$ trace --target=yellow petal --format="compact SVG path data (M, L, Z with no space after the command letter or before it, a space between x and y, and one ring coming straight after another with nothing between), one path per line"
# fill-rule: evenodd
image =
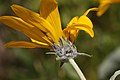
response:
M97 0L100 4L98 8L99 8L98 13L97 11L97 16L100 16L104 14L110 6L111 4L116 3L120 3L120 0Z
M94 33L92 29L93 29L93 25L90 19L86 16L81 16L78 20L78 24L75 25L79 25L75 27L81 29L79 30L84 30L86 32L92 37L94 37Z
M94 33L92 29L93 27L93 25L90 19L86 16L82 16L78 19L77 23L73 24L68 26L68 28L74 29L75 28L86 31L91 37L94 37Z
M83 16L87 16L90 11L98 11L98 8L91 8L87 10L83 15Z
M69 26L74 24L77 23L78 19L78 16L77 16L73 18L72 19L67 26L68 27L63 30L65 37L71 41L71 42L75 42L74 41L76 38L78 34L79 30L74 29L70 29L68 28Z
M88 26L89 25L81 24L73 24L75 25L71 25L68 29L69 31L71 29L72 30L76 29L83 30L88 33L91 37L94 37L94 31L92 30L93 29Z
M5 47L14 48L50 48L50 46L46 45L42 45L29 42L23 41L14 41L10 42L6 44L5 43Z
M41 0L40 3L40 16L47 20L52 26L52 28L53 26L57 34L58 38L62 37L63 33L62 32L61 24L60 17L58 9L58 5L56 1L57 0Z
M40 0L40 16L45 17L43 18L47 18L49 15L50 13L51 15L51 11L52 12L56 9L57 5L56 1L54 0Z
M40 15L36 13L21 6L17 5L13 5L11 6L13 10L16 14L18 16L28 23L38 28L49 36L53 41L54 42L58 42L57 36L55 32L55 30L48 21L47 22L44 18L40 17ZM23 12L25 13L20 13Z
M79 32L79 29L75 29L77 30L70 30L70 41L73 43L77 37Z
M51 44L51 42L47 39L46 35L41 32L42 31L37 28L27 23L21 19L16 17L10 16L3 16L1 17L0 18L0 22L1 22L16 30L22 32L28 36L30 38L32 38L41 42L48 43L46 44Z
M83 25L87 25L88 27L93 28L93 25L90 19L86 16L82 16L78 19L78 23Z
M120 3L120 0L111 0L111 3Z
M76 16L72 18L72 19L67 26L69 26L73 24L77 23L77 22L79 18L80 17Z
M97 16L101 16L102 15L106 12L109 7L111 2L109 1L101 1L99 7L98 6L99 9L97 13Z
M120 3L120 0L94 0L100 3L104 2L108 2L112 4L115 3Z
M73 43L76 38L78 34L79 30L83 30L88 33L91 37L94 37L94 31L92 30L93 26L92 22L91 21L88 17L83 15L84 16L81 16L78 20L78 17L74 17L70 22L67 27L67 28L64 29L64 33L67 38L71 41L72 41Z
M64 28L64 33L67 39L71 41L73 43L78 35L79 31L79 29L70 29L66 28L65 30Z
M38 41L31 38L31 41L38 44L43 45L50 46L48 44L41 42Z
M88 33L91 37L94 37L94 31L86 25L82 25L82 26L78 24L78 26L77 24L74 28L81 30L83 30Z

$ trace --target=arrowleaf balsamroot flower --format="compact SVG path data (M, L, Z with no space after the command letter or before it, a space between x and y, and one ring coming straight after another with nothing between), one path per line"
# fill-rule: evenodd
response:
M116 3L120 3L120 0L95 0L98 1L100 4L98 8L97 16L100 16L104 14L110 6L112 4Z
M1 22L6 25L7 25L12 28L23 33L31 39L31 42L21 41L13 41L5 44L6 47L17 48L54 48L52 49L56 52L57 56L59 56L61 60L66 60L69 55L71 59L72 58L76 57L77 52L75 46L72 44L76 38L80 30L84 30L86 32L92 37L94 37L93 26L92 22L91 21L87 16L87 15L89 12L90 11L94 11L98 9L96 8L92 8L88 10L80 17L77 16L73 18L64 30L62 30L60 17L58 9L58 5L56 1L57 0L41 0L40 3L40 14L32 11L21 6L13 4L11 7L14 12L17 16L1 16L0 18L0 22ZM66 54L68 53L73 53L71 54Z
M78 55L84 55L84 53L78 53L76 48L73 44L73 43L77 36L80 30L84 30L86 32L92 37L94 37L93 25L91 21L87 16L87 15L89 12L90 11L95 11L99 9L95 8L92 8L86 11L83 15L79 17L77 16L73 18L64 30L62 30L60 17L58 9L58 5L56 1L57 0L41 0L40 3L40 14L32 11L21 6L15 4L11 6L12 10L14 11L17 16L18 17L12 16L1 16L0 18L0 22L1 22L6 25L7 25L12 28L23 33L30 38L31 42L23 41L13 41L5 44L6 47L17 48L51 48L56 52L49 52L49 54L54 54L58 57L56 59L61 61L63 63L67 61L67 62L69 61L74 68L78 74L81 80L86 80L86 79L80 69L74 61L73 58L74 58ZM86 54L85 54L85 55L89 56Z

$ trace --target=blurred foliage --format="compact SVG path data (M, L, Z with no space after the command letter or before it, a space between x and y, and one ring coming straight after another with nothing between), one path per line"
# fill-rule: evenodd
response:
M3 47L3 44L10 41L21 40L29 41L29 39L23 34L7 27L4 25L0 23L0 80L77 80L79 79L76 73L70 65L66 63L60 69L59 65L60 65L59 61L56 61L54 55L47 55L44 53L50 50L45 49L7 49ZM80 67L88 80L100 80L100 77L98 73L99 67L100 65L109 54L115 49L120 46L120 5L118 4L113 4L109 9L103 16L99 17L97 17L95 12L90 12L88 16L92 21L94 25L95 36L93 39L88 35L85 32L81 31L80 32L77 39L75 43L79 52L85 52L94 56L91 58L83 56L80 56L75 59L77 63ZM98 3L93 0L56 0L58 1L61 18L63 28L65 28L65 27L72 17L76 16L80 16L88 9L92 7L97 7ZM0 16L7 15L15 15L12 11L10 7L13 4L18 4L23 6L36 12L39 12L39 6L40 1L38 0L0 0ZM107 80L103 78L102 80ZM107 73L110 74L114 74L112 73ZM107 79L110 77L109 75ZM23 13L25 12L20 12Z

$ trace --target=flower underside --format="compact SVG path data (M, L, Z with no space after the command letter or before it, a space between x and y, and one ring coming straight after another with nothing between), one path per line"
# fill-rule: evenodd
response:
M56 53L57 57L57 60L62 60L60 61L65 62L69 60L67 59L74 58L76 57L78 52L77 51L76 47L73 45L75 44L73 44L68 40L60 39L59 44L54 44L52 47Z
M90 57L92 56L85 53L81 53L77 52L77 48L75 46L71 41L63 39L62 37L59 41L59 44L55 44L55 42L52 46L52 47L55 52L48 52L45 54L55 54L57 56L56 60L59 60L64 63L64 62L68 62L69 59L73 59L74 58L78 56L76 55L81 55Z

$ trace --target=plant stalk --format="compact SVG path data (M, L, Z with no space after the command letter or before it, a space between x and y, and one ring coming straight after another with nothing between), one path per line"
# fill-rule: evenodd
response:
M86 80L86 79L82 72L74 60L75 59L70 58L72 59L69 59L70 64L73 66L81 80Z

